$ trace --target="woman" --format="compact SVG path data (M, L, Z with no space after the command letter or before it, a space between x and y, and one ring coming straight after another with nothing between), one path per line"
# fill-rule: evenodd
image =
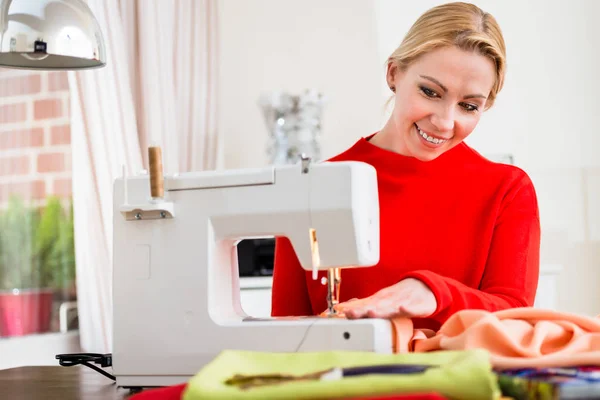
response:
M388 59L386 79L396 101L391 117L380 131L358 141L350 148L329 161L354 160L369 163L377 169L380 204L380 261L375 267L342 270L339 312L349 318L388 318L401 316L413 318L416 327L437 330L450 315L462 309L483 309L491 311L516 307L532 306L536 293L539 269L540 224L536 194L531 181L525 172L517 167L490 162L463 142L475 128L483 112L491 107L502 87L505 73L505 46L501 31L493 17L471 4L453 3L432 8L418 19L399 47ZM276 244L272 302L272 316L317 315L326 310L326 287L301 268L288 238L277 238Z

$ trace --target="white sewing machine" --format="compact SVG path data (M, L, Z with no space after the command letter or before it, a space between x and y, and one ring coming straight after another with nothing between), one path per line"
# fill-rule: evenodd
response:
M113 299L114 314L113 371L119 387L143 387L173 385L186 382L225 348L272 352L292 352L346 350L392 353L392 331L388 321L376 319L351 320L317 317L257 319L246 315L240 306L240 299L236 244L241 239L251 237L286 236L290 239L302 265L307 270L328 270L329 305L335 304L339 282L331 283L338 276L336 268L373 266L379 259L379 211L376 172L371 165L357 162L339 162L311 164L307 158L297 165L236 170L187 173L163 178L159 172L116 180L114 187L114 276Z

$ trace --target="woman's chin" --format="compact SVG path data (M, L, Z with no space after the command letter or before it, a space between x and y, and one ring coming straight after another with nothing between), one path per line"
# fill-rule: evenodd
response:
M433 149L427 148L423 148L423 146L418 146L415 148L411 149L412 156L417 159L421 161L426 162L432 161L438 157L444 152L444 148Z

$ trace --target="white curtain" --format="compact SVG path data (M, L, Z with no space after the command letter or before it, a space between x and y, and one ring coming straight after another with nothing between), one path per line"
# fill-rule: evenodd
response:
M216 125L217 115L216 103L217 87L217 0L143 1L143 8L140 1L120 0L122 20L127 30L128 63L132 81L132 91L136 101L137 121L141 136L141 145L145 150L150 142L160 144L163 148L163 163L167 173L220 168L221 144ZM144 162L148 155L144 152Z
M217 18L216 0L119 0L117 7L114 0L87 0L88 4L99 22L105 36L108 65L103 69L69 73L72 96L73 195L74 200L79 323L82 349L88 352L112 352L112 186L114 179L121 175L123 166L129 176L147 167L147 145L155 142L162 147L165 173L206 170L221 168L222 141L217 130L216 72L218 57L216 46Z

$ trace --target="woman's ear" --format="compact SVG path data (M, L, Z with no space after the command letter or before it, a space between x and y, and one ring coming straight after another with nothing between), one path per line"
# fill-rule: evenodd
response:
M396 93L396 81L397 75L399 71L398 67L392 62L388 62L387 67L386 75L386 79L388 86L392 92Z

